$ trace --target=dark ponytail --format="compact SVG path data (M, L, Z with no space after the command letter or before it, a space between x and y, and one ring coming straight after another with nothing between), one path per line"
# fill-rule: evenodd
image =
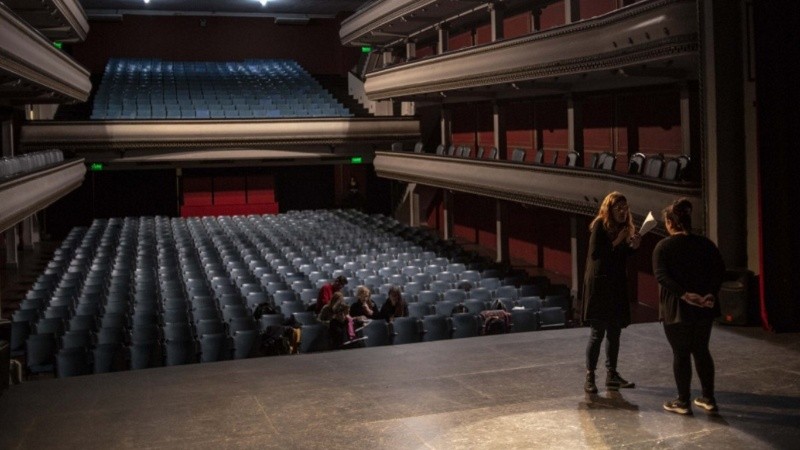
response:
M674 227L679 231L687 232L691 232L692 228L691 218L692 212L692 204L687 198L681 198L674 202L663 211L664 220L671 222Z

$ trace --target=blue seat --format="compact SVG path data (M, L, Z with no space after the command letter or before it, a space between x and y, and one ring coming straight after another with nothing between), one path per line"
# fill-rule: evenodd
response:
M29 372L34 374L45 373L55 373L55 357L57 350L57 344L54 334L49 333L43 334L31 334L26 341L26 365Z
M466 307L468 312L472 314L479 314L480 312L489 309L486 301L479 299L468 299L464 301L465 308Z
M366 338L365 343L366 347L372 347L389 345L392 343L388 325L386 321L382 320L372 320L360 330L361 336Z
M511 310L512 332L520 332L535 331L540 328L538 312L530 309L521 309Z
M89 361L89 354L86 347L73 347L60 349L56 356L56 366L58 378L63 378L84 375L92 374L92 367Z
M196 362L198 352L196 342L192 339L180 339L176 340L170 339L166 339L164 344L166 356L166 365L169 366L189 364Z
M409 315L411 317L421 319L425 316L433 313L432 305L427 303L421 303L416 302L412 303L408 303Z
M259 330L241 330L235 332L233 337L234 349L234 359L243 359L256 356L257 348L256 342L259 335Z
M423 341L427 342L446 339L451 339L451 333L450 322L448 318L440 315L430 315L424 317L422 320L423 336Z
M93 351L93 373L104 373L120 371L125 369L125 349L121 343L105 343L96 345Z
M453 314L453 311L457 304L456 302L443 300L438 302L434 305L435 309L435 314L443 316L448 317Z
M453 339L479 336L481 326L480 319L474 314L468 312L466 313L459 313L451 315L452 325L452 337Z
M224 333L211 333L200 335L200 362L213 362L231 359L231 351L230 338Z
M422 321L417 317L398 317L393 320L392 324L393 336L393 344L397 345L420 342L422 341Z
M301 326L301 339L298 351L301 353L309 353L327 350L329 346L329 337L328 328L325 324L317 323L318 324L306 325Z
M540 322L541 328L558 328L566 326L566 319L564 310L557 306L555 307L542 307L539 312Z

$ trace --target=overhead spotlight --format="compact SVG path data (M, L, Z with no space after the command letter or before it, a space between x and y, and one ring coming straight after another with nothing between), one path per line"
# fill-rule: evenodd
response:
M260 6L265 7L267 4L268 0L256 0L262 5Z
M150 2L150 0L143 0L145 4L149 4Z

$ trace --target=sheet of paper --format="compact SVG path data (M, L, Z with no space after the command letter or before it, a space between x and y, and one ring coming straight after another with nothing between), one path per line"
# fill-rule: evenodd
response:
M651 231L656 226L658 222L654 217L651 210L643 222L639 231L639 235L643 235Z

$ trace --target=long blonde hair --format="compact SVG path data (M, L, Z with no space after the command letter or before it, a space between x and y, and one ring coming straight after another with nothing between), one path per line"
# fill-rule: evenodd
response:
M589 228L593 229L597 223L601 223L603 227L609 235L616 236L622 229L627 228L630 234L634 233L635 229L630 211L627 214L627 219L625 223L617 223L614 219L612 212L613 207L622 202L627 202L626 197L619 192L615 191L608 194L604 199L601 204L597 215L590 224Z

